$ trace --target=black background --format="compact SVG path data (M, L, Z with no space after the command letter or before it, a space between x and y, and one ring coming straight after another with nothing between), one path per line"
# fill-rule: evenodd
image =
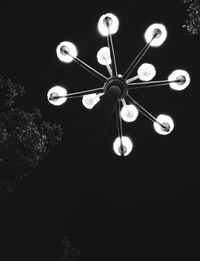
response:
M199 81L198 77L199 45L199 36L191 36L182 26L187 15L185 5L179 1L131 1L81 2L57 1L42 5L28 3L24 5L14 4L1 7L0 24L0 73L14 81L27 87L27 92L22 105L26 108L37 107L41 109L45 120L61 124L64 130L64 136L61 142L22 185L19 189L1 201L1 218L2 260L13 260L19 256L28 260L56 260L56 251L64 233L69 236L73 246L81 252L81 260L144 260L144 257L162 259L165 257L179 259L181 255L192 254L198 249L199 189L198 135L199 122L198 105ZM93 122L87 120L87 111L82 105L80 99L67 101L63 106L55 107L48 103L46 96L48 89L55 85L64 85L70 92L101 87L101 83L74 63L68 64L61 63L56 56L56 47L62 41L72 41L77 46L80 58L102 73L107 74L106 70L96 62L96 54L99 48L106 45L106 40L97 33L97 23L100 16L108 11L118 15L120 23L119 32L113 36L119 74L123 73L145 44L143 35L146 29L152 23L157 22L164 23L169 33L166 41L160 48L151 48L142 60L155 65L157 72L155 80L166 79L174 69L185 69L191 75L191 83L188 88L181 92L172 91L169 87L164 87L147 90L137 90L131 95L154 115L165 113L173 117L176 129L168 136L160 136L153 131L152 123L140 114L136 122L123 125L124 133L132 138L134 145L133 153L124 158L117 157L112 150L112 143L117 134L114 117L112 118L100 145L94 147L92 143L79 142L89 133L84 133L84 128L74 131L74 127L82 120L86 120L86 125L92 127Z

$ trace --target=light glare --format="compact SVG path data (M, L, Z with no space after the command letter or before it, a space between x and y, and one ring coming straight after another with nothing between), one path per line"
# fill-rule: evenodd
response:
M121 112L121 115L122 119L126 122L132 122L136 120L138 116L138 112L139 113L136 107L137 106L132 105L134 104L130 104L128 105L124 105L122 108L120 114Z
M60 86L55 86L50 89L49 90L47 94L47 98L50 103L56 106L62 105L62 104L66 102L67 98L66 97L62 97L60 98L57 96L65 96L67 95L67 91L64 87ZM59 98L56 98L57 97Z
M174 90L178 90L179 91L185 89L190 83L190 77L188 73L184 70L179 69L174 71L169 75L168 80L171 81L180 80L179 82L169 83L170 87Z
M78 54L76 46L72 43L67 41L64 41L62 42L58 45L56 50L57 56L62 62L68 63L72 62L77 55Z
M138 76L140 80L145 81L149 81L153 79L155 77L156 73L155 67L151 64L147 63L144 63L139 67L138 72Z
M171 117L167 115L163 114L160 114L157 118L158 123L156 122L153 123L155 131L159 134L163 135L167 135L173 131L174 127L174 123ZM164 124L162 125L166 125L169 129L167 130L160 125L159 123Z
M82 102L85 108L86 107L88 109L92 109L100 100L99 95L98 95L94 93L95 94L92 94L84 95L82 99Z
M165 26L163 24L157 23L155 23L151 25L146 29L144 36L146 42L151 44L150 45L150 46L157 47L163 44L163 43L166 39L167 35L167 31ZM156 37L153 39L154 35ZM158 35L156 36L155 35L156 33Z
M101 16L98 22L98 29L99 33L103 36L108 36L109 30L110 32L110 34L115 34L118 30L119 25L119 21L117 17L116 15L115 17L115 15L111 13L107 13L107 14ZM110 22L107 25L106 20Z
M107 47L103 47L98 51L97 56L97 58L98 62L102 65L109 65L111 64L110 49Z
M133 144L130 138L126 136L122 136L122 144L124 151L124 156L125 156L129 155L133 148ZM122 154L121 147L121 142L120 137L117 137L113 143L113 149L115 153L119 156L123 155Z

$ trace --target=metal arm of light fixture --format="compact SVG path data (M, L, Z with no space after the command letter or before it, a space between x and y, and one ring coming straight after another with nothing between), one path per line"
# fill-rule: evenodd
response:
M128 77L135 68L140 61L148 50L151 45L151 42L155 39L156 35L155 33L154 35L149 43L146 44L143 48L138 54L134 60L132 62L123 75L124 79L127 79Z
M184 70L178 69L173 71L169 76L167 80L151 81L157 72L152 64L144 63L138 68L137 75L130 77L129 76L136 67L151 46L157 47L164 43L167 36L167 31L164 25L159 23L155 23L149 26L145 32L144 36L146 43L126 70L123 75L118 73L112 35L117 32L119 24L117 17L114 14L108 13L101 16L98 22L98 29L100 34L107 37L107 46L100 49L96 56L99 63L106 66L109 74L108 78L77 57L77 51L75 46L70 42L65 41L59 44L57 48L57 55L60 60L67 63L74 60L78 65L103 82L103 87L94 89L81 91L72 93L68 93L62 86L55 86L51 88L47 95L50 102L55 105L61 105L69 98L74 98L81 97L91 93L91 97L84 97L82 102L85 107L92 110L86 116L86 121L81 122L77 129L78 137L77 141L84 153L89 144L93 144L92 149L102 137L105 124L107 124L115 108L118 136L113 143L113 149L116 154L120 156L128 156L133 147L132 140L128 137L123 135L122 124L122 120L129 122L134 121L138 115L138 111L153 122L154 129L158 134L165 135L170 134L174 127L173 119L167 115L161 114L156 118L129 95L128 90L155 87L169 85L171 89L179 91L184 89L190 84L190 75ZM79 135L81 125L82 135ZM126 100L133 104L126 104ZM139 78L142 82L136 82ZM90 120L93 124L87 124ZM96 134L100 138L96 140ZM102 99L98 98L103 95ZM123 106L121 109L121 102Z
M90 73L97 78L103 82L105 82L106 79L107 81L107 77L106 77L102 74L96 70L92 67L90 66L82 60L75 56L74 56L68 52L67 54L72 57L77 64Z
M65 95L53 95L48 99L51 100L62 98L78 98L83 96L84 95L90 94L98 92L103 92L103 87L99 87L101 88L98 88L87 90L77 92L71 93L69 93Z
M128 88L129 90L132 89L149 88L152 87L165 86L171 83L177 83L181 81L179 80L170 81L168 80L160 80L158 81L152 81L133 83L128 83Z
M139 111L147 118L153 122L154 122L158 123L161 127L167 131L169 130L169 127L164 124L160 123L156 118L143 107L134 99L129 95L127 95L127 99L133 104L137 107L138 111Z
M104 18L106 19L105 23L106 21L106 25L108 30L107 41L108 47L110 51L111 59L112 72L113 76L117 76L118 74L117 70L116 59L115 55L113 42L112 39L112 34L110 32L110 28L109 30L110 24L109 25L110 21L109 18Z

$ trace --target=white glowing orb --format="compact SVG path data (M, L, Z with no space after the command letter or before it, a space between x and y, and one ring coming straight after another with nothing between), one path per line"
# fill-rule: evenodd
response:
M145 32L144 37L147 43L150 43L150 46L157 47L161 45L165 41L167 36L167 32L166 28L163 24L157 23L153 23L155 24L150 25Z
M94 93L92 94L84 95L82 99L82 102L85 108L86 107L88 109L92 109L100 100L99 95L98 95Z
M155 77L156 73L155 67L151 64L147 63L145 63L141 65L138 70L138 76L140 80L145 81L149 81L153 79Z
M190 77L188 73L184 70L178 69L180 70L176 70L171 73L168 78L169 81L174 81L178 80L178 82L170 83L169 84L172 89L180 91L181 90L185 89L190 83Z
M99 33L103 36L108 36L109 30L110 32L110 34L115 34L118 30L119 25L119 21L117 17L113 14L112 13L108 13L106 14L101 16L98 22L98 29Z
M72 62L77 55L78 54L76 46L72 43L67 41L64 41L60 43L57 47L56 52L59 59L60 60L63 62L68 63Z
M97 56L97 58L98 62L102 65L107 65L111 64L110 49L107 47L103 47L98 51Z
M66 97L62 97L62 96L66 96L67 95L67 91L64 87L60 86L55 86L50 89L49 90L47 94L47 98L50 103L56 106L62 105L62 104L66 102L67 98ZM61 96L61 98L58 97Z
M120 137L117 137L113 143L113 149L116 154L120 156L122 155L125 156L129 155L133 148L133 144L130 138L126 136L122 136L122 140L123 152L121 146L121 142Z
M157 117L157 120L159 123L155 122L153 123L155 131L159 134L163 135L167 135L173 131L174 127L174 123L171 117L167 115L161 114ZM158 123L164 124L163 125L167 127L165 128Z
M128 105L124 105L122 108L120 113L122 118L125 122L132 122L136 120L138 116L138 112L139 113L136 107L137 106L132 105L134 104L130 104Z

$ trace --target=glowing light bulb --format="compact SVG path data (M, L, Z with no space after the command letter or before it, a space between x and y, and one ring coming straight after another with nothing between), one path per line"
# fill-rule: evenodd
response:
M120 156L122 155L125 156L129 155L133 148L133 144L130 138L126 136L122 136L122 140L120 140L120 137L117 137L113 143L113 149L116 154ZM121 145L121 141L122 143L122 148Z
M138 116L138 112L139 113L136 107L137 106L132 105L134 104L130 104L128 105L124 105L122 108L120 113L122 118L125 122L132 122L136 120Z
M101 65L105 65L109 64L107 65L111 64L110 49L107 47L103 47L98 51L97 55L97 59L98 61Z
M150 43L150 46L157 47L161 45L165 41L167 36L167 32L166 28L163 24L157 23L153 23L155 24L150 25L145 32L144 37L147 43ZM153 40L151 39L154 38Z
M167 115L161 114L157 117L157 121L160 123L155 122L153 123L155 131L159 134L163 135L167 135L173 131L174 127L174 123L171 117ZM159 124L159 123L163 124L165 127L165 128Z
M101 16L98 22L98 29L99 33L103 36L107 36L110 30L110 34L115 34L118 30L119 25L119 21L117 17L113 14L112 13L108 13L106 14Z
M179 69L180 70L176 70L171 73L168 78L169 81L176 81L177 79L177 82L171 83L169 83L170 87L174 90L178 90L179 91L185 89L190 83L190 77L188 73L186 71Z
M76 46L72 43L67 41L64 41L60 43L57 47L56 52L59 59L60 60L63 62L68 63L72 62L77 55L78 54Z
M61 96L65 96L67 95L67 91L64 87L60 86L55 86L50 89L49 90L47 94L47 98L50 103L56 106L62 105L62 104L66 102L67 98ZM59 97L60 95L61 97Z
M156 73L155 67L151 64L147 63L145 63L141 65L138 70L138 76L140 80L145 81L149 81L153 79L155 77Z
M84 95L82 99L82 102L85 108L86 107L88 109L92 109L100 100L100 98L99 97L104 94L100 93L102 94L94 94L96 93L92 94Z

